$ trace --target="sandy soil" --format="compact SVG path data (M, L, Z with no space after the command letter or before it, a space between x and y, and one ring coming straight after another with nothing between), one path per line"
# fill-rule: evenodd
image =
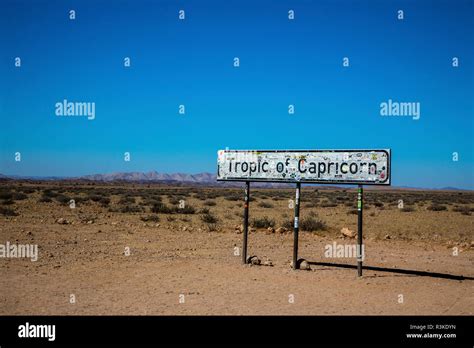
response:
M397 314L474 315L474 279L456 280L437 277L398 273L399 269L433 272L474 278L474 254L471 241L474 233L473 217L449 211L422 211L400 215L396 208L377 211L373 216L367 215L365 221L366 265L387 268L393 271L366 270L360 279L355 269L329 267L313 264L310 271L290 269L293 238L292 233L271 233L264 229L249 234L249 255L257 255L262 261L270 259L274 266L258 266L242 265L240 256L235 254L235 247L241 247L242 235L233 227L240 223L241 208L219 196L216 207L211 207L223 220L213 232L199 218L198 213L171 221L160 215L160 222L144 222L139 219L148 213L114 213L94 203L79 205L74 209L56 202L38 203L39 191L14 204L19 216L0 217L0 243L39 244L39 259L35 263L27 259L0 258L0 314L64 314L211 315L254 315ZM328 224L329 232L301 232L300 237L300 257L313 261L355 264L355 259L324 257L325 245L335 242L342 244L354 243L354 239L343 237L339 231L343 225L355 230L356 217L343 211L344 207L313 208ZM280 214L286 202L282 201L279 209L254 208L252 215L277 210ZM199 208L198 199L189 198L190 203ZM453 256L453 246L459 249L459 255ZM67 224L57 223L60 218L67 219ZM407 238L411 230L418 238ZM72 293L76 303L70 303ZM125 249L130 248L130 255L126 255ZM228 211L236 212L231 218ZM425 232L431 231L431 239Z

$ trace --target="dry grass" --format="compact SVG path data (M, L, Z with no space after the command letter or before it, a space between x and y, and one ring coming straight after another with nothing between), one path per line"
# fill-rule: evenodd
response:
M41 209L65 215L73 213L68 204L72 198L80 210L107 220L116 219L115 213L132 221L165 221L171 226L186 223L189 227L221 232L232 231L235 225L242 223L243 199L243 188L174 187L155 184L146 185L61 182L49 182L29 183L9 182L0 189L0 214L7 218L28 219L32 205L38 205ZM387 234L394 238L409 240L431 240L440 241L457 240L471 242L473 231L471 214L474 209L474 192L438 191L374 190L366 189L364 196L364 235L369 238L381 239ZM301 230L314 232L324 235L337 235L342 227L357 228L356 189L316 189L308 187L302 189ZM257 230L280 226L292 228L293 207L288 202L294 199L294 189L280 188L276 189L253 189L251 193L250 210L250 220L253 227ZM404 202L403 208L399 209L400 201Z

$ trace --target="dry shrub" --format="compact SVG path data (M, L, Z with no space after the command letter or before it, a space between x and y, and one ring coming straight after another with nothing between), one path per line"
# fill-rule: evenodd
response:
M322 220L320 219L316 219L313 217L306 217L301 220L300 224L300 228L304 231L312 232L314 231L325 230L327 227L326 223Z
M263 228L274 227L275 225L275 221L272 219L267 217L267 216L263 216L265 217L252 219L251 224L252 227L257 228Z
M0 214L6 216L18 216L18 213L14 210L10 208L6 207L0 207Z
M215 224L218 222L218 218L216 217L212 214L212 213L202 214L201 219L202 221L208 224Z
M443 205L437 204L433 204L431 205L427 208L427 209L431 211L443 211L447 210L447 207Z

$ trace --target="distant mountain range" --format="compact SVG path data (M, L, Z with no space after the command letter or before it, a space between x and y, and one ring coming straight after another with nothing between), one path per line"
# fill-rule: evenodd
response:
M96 174L79 177L79 179L83 179L95 181L127 181L142 182L173 181L192 183L216 183L216 175L209 173L188 174L184 173L175 173L169 174L152 171L147 173L137 172L132 172L124 173L120 172L107 174Z
M220 186L241 186L240 182L218 182L216 174L206 172L194 174L180 173L160 173L156 171L148 172L120 172L104 174L95 174L76 177L56 177L52 176L48 177L28 176L9 176L0 174L0 180L6 180L10 179L19 180L44 180L48 181L59 180L78 180L104 182L134 182L138 183L142 182L152 182L174 184L185 184L211 186L219 185ZM459 190L464 190L455 187L431 188L419 188L404 186L391 186L390 189L427 190L448 190L452 191ZM292 184L278 183L254 183L253 186L264 187L292 187ZM341 185L335 186L329 185L316 185L313 186L320 186L325 188L350 187L350 185ZM372 185L371 189L378 189ZM389 187L380 187L386 189Z
M152 171L148 172L121 172L102 174L95 174L76 177L65 177L49 176L45 177L35 176L21 176L15 175L9 176L0 174L0 179L32 180L44 180L48 181L57 180L83 180L103 182L123 181L128 182L177 182L184 183L207 184L217 184L216 175L209 173L188 174L186 173L160 173L156 171Z
M194 174L180 173L160 173L156 171L148 172L120 172L104 174L95 174L76 177L60 177L50 176L46 177L30 176L6 176L0 173L0 180L30 180L47 181L72 180L91 181L112 183L113 182L155 183L161 183L177 185L187 184L191 185L214 186L242 186L241 182L217 182L217 175L206 172ZM252 186L261 187L289 187L290 184L280 183L265 183L256 183Z

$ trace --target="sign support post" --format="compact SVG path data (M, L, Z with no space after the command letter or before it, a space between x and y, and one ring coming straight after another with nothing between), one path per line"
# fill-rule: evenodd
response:
M299 223L300 202L301 184L301 183L298 182L296 185L295 209L294 214L294 237L293 258L293 269L295 270L299 268L299 265L297 264L298 258L298 245Z
M358 185L357 204L358 212L358 232L357 239L358 237L357 254L357 263L358 277L362 276L362 270L363 248L362 232L363 224L363 187L360 183L360 185Z
M245 188L244 209L244 216L243 237L243 243L242 258L242 262L243 264L247 264L247 250L248 228L249 209L250 197L250 182L246 180Z

